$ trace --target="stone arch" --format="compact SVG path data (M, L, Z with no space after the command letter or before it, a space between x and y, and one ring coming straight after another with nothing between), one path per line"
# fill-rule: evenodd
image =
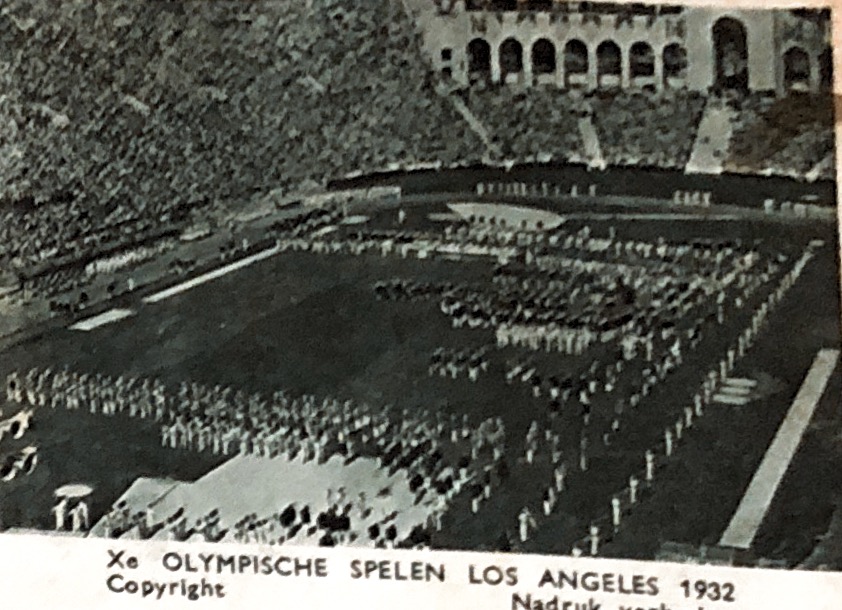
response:
M583 41L576 39L571 39L565 45L563 53L563 64L565 79L565 85L567 87L586 84L589 65L588 47Z
M489 43L481 38L477 38L470 41L467 48L468 66L469 77L473 80L480 79L490 79L491 73L491 47Z
M523 48L521 43L513 38L508 38L501 43L499 50L499 55L501 74L504 81L509 74L520 74L523 70Z
M531 54L531 59L533 74L538 75L555 73L556 69L556 47L551 41L545 38L540 38L532 45Z
M671 86L687 78L687 53L685 48L678 43L671 43L665 47L662 54L664 85Z
M618 44L611 40L605 40L596 48L597 70L597 74L598 86L619 86L621 83L622 65L622 51Z
M784 89L791 90L807 91L810 87L810 58L807 52L797 46L792 46L783 54L784 80Z
M722 17L713 24L712 34L715 57L715 81L717 88L747 91L749 83L749 69L747 35L746 27L742 22L731 17Z
M630 75L632 79L640 77L653 77L655 74L655 54L651 46L645 42L636 42L630 47L629 56L629 61Z

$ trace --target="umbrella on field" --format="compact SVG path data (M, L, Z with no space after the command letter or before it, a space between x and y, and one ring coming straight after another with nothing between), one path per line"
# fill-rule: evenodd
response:
M55 489L54 494L56 497L71 498L82 498L92 493L93 489L91 486L85 484L78 483L74 484L68 484Z

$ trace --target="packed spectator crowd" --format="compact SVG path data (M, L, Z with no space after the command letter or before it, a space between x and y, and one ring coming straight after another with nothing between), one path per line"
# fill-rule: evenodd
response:
M822 163L827 158L833 158L835 150L834 137L833 101L831 97L800 94L794 94L789 97L778 100L769 96L751 95L743 99L735 98L729 101L736 112L737 117L727 162L726 169L741 172L762 172L801 178L822 162L818 178L833 179L835 175L835 163Z
M451 104L437 95L420 56L415 32L398 4L384 1L362 5L344 0L326 0L313 5L279 5L275 3L183 5L117 1L93 5L87 3L13 2L4 5L2 19L6 44L17 51L7 56L0 146L7 154L0 168L0 201L18 205L4 210L1 263L21 270L105 249L113 241L135 243L150 226L161 227L180 211L211 201L235 200L246 203L265 189L324 182L352 171L377 171L392 163L459 162L472 158L464 152L476 142L455 115Z
M420 57L417 36L399 4L383 1L361 5L342 0L286 5L273 3L183 5L116 1L103 4L35 2L13 2L3 8L8 42L17 49L8 69L10 135L27 163L5 168L3 199L14 201L31 195L38 204L66 191L87 211L123 200L147 213L204 199L247 199L266 187L291 186L311 179L318 184L350 171L375 171L397 161L409 164L438 161L450 164L464 159L465 146L474 143L465 126L463 134L450 104L438 96Z
M3 72L0 131L0 270L27 277L94 254L134 247L163 229L179 229L191 211L231 200L246 206L269 190L322 187L332 178L393 168L470 165L483 159L483 144L447 95L459 96L488 132L503 161L589 162L577 122L592 119L607 164L682 168L689 156L704 101L700 94L674 91L591 95L540 87L526 91L480 84L466 90L445 94L423 58L419 36L400 4L383 0L361 4L343 0L320 0L308 3L205 3L186 5L121 0L99 3L13 0L0 13L7 54ZM745 101L731 152L732 165L742 170L803 174L832 154L832 132L826 100L807 98L807 112L787 112L801 97L775 105L749 98ZM755 137L756 124L776 130L780 137ZM820 177L831 177L834 165L825 162Z
M554 88L535 88L520 90L514 88L488 86L481 81L474 86L459 93L469 108L489 132L493 143L498 146L504 159L511 159L521 162L586 162L586 157L577 121L587 115L588 109L586 100L575 92L565 91Z
M681 169L688 163L706 99L699 93L667 90L659 93L646 92L591 96L588 101L593 109L593 121L599 137L603 156L609 165L673 168Z

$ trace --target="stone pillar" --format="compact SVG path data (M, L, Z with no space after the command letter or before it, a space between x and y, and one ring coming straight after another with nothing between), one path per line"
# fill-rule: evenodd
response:
M687 75L687 85L690 90L705 91L713 84L715 76L715 52L713 46L711 28L717 16L717 11L708 7L693 7L684 11L686 30L685 46L687 53L688 70Z
M564 88L566 76L564 62L564 46L561 44L556 44L556 85L560 88Z
M664 75L663 52L663 48L658 52L654 52L654 73L655 87L657 91L662 91L664 88Z
M589 90L593 90L598 88L598 65L596 51L596 45L593 45L588 48L588 61L587 84L586 88Z
M489 40L490 48L491 77L492 83L501 83L501 73L500 58L499 45Z
M777 66L779 62L775 45L774 11L754 10L756 11L746 11L746 16L741 19L746 28L749 78L749 88L753 91L777 91Z
M533 69L531 48L524 45L522 49L522 66L523 70L522 72L524 85L532 87L533 83Z
M631 83L631 57L630 50L620 47L620 62L621 68L620 85L622 90L629 90Z

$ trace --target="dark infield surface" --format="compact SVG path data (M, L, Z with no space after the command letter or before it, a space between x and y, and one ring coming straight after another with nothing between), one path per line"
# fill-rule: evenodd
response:
M475 425L488 416L502 416L507 426L512 477L475 516L469 513L465 498L455 503L434 543L443 548L477 549L498 548L507 529L514 536L518 512L526 504L538 515L541 494L550 481L550 468L540 460L532 467L518 462L525 432L532 419L540 419L544 403L533 400L523 387L505 385L502 379L503 362L517 353L511 348L493 354L490 372L475 383L427 376L428 359L435 347L461 347L494 342L491 330L454 330L433 301L397 302L376 300L370 286L378 280L402 276L423 281L491 282L491 263L284 253L154 305L138 305L138 316L85 333L60 328L0 353L0 375L14 369L68 365L75 370L158 377L170 384L191 380L269 393L279 388L414 409L425 407L468 415ZM614 223L620 236L654 239L663 234L674 240L706 236L760 238L773 250L776 243L805 244L816 236L827 242L772 317L760 339L739 366L736 374L764 379L770 389L767 396L744 407L711 406L708 415L690 431L672 459L658 470L657 482L603 550L606 555L651 559L664 541L716 544L819 348L839 346L838 265L833 247L837 240L833 230L742 222L619 221ZM51 491L63 483L81 481L93 484L92 516L95 520L138 476L195 480L218 462L211 456L161 448L157 429L149 422L45 409L37 411L34 430L23 440L40 446L40 462L34 473L0 487L0 518L4 527L50 528ZM708 337L677 373L661 385L633 426L611 447L596 454L587 478L572 476L568 493L521 551L567 554L573 541L585 535L590 522L609 513L609 499L642 464L642 452L658 436L666 416L687 404L704 374L745 325L745 320L731 320ZM794 564L808 555L829 521L842 484L840 457L840 378L838 369L756 539L755 554ZM426 213L442 209L410 209L409 222L427 226ZM557 357L557 367L586 367L589 360ZM392 224L393 211L374 220L377 225Z

